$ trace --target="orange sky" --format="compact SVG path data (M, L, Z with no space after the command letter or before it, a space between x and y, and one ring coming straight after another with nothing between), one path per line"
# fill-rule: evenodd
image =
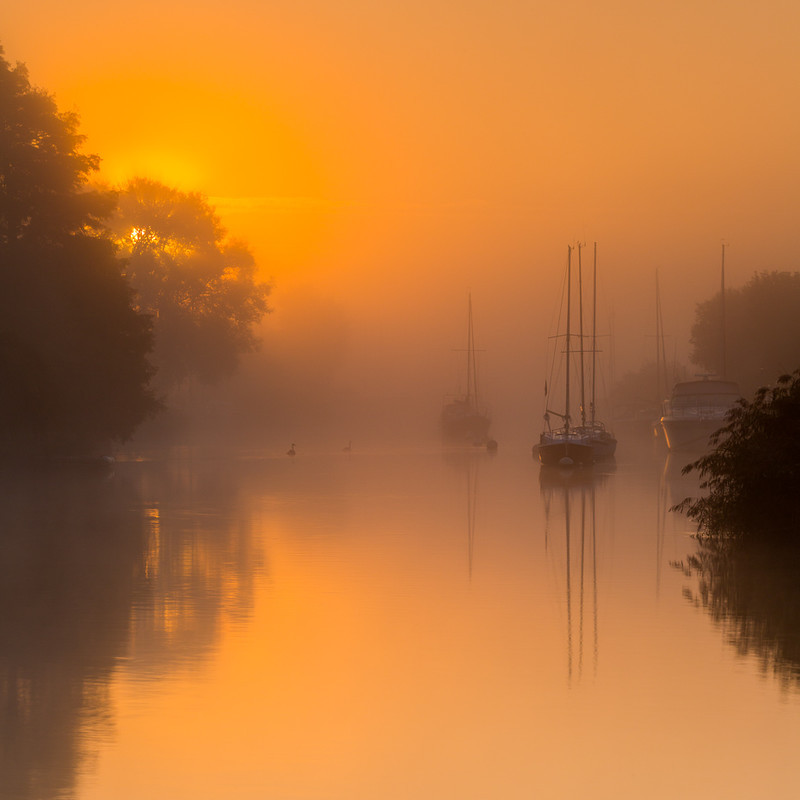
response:
M5 57L27 63L34 83L54 94L61 109L78 111L89 150L102 156L104 173L114 181L140 174L210 196L230 230L250 242L266 275L274 276L276 312L300 299L307 286L328 294L357 332L389 327L447 354L459 340L468 290L473 292L488 352L544 345L568 243L598 241L606 301L614 310L619 349L636 367L652 347L655 268L660 268L664 312L679 349L685 350L694 306L718 287L720 243L726 241L729 286L742 285L756 269L797 269L796 221L800 211L800 47L800 5L786 0L755 3L682 0L668 4L619 1L600 4L580 0L540 3L420 0L306 0L139 3L135 6L90 2L72 7L50 0L9 0L1 13Z

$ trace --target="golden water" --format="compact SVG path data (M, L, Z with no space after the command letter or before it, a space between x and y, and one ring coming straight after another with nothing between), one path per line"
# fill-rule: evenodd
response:
M686 561L696 548L688 522L667 508L697 487L650 442L631 447L621 442L616 464L591 476L542 473L527 447L503 445L496 454L421 448L279 454L175 452L118 463L112 474L70 471L5 476L2 489L0 645L1 731L0 798L102 800L263 800L373 800L521 798L788 798L797 796L800 717L798 666L782 638L800 635L752 608L752 619L736 607L737 587L718 582L713 597ZM776 598L777 608L797 608L796 597Z

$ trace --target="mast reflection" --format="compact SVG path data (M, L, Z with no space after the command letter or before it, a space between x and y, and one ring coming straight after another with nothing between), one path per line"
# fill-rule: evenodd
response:
M459 476L462 485L466 487L466 508L467 552L468 576L472 581L476 536L476 518L480 465L482 459L493 457L494 452L473 448L471 449L452 449L443 451L445 462L449 464Z
M605 471L554 468L540 470L540 485L545 511L545 549L554 562L558 559L558 551L563 540L563 555L564 593L566 613L566 659L568 685L583 678L585 648L587 635L586 614L588 602L592 619L591 644L593 678L597 675L599 656L599 616L597 559L597 511L596 494L598 485L613 471L612 467ZM563 530L563 539L551 536L555 517L555 527ZM559 526L557 517L560 511L563 515L563 525Z

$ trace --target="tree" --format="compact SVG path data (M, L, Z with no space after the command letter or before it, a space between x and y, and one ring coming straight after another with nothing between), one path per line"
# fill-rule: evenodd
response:
M101 225L116 203L111 193L88 190L87 179L98 168L99 158L79 152L83 141L75 114L60 114L52 97L30 85L25 65L9 66L0 47L0 373L0 413L3 449L73 453L130 437L141 422L156 411L159 406L147 384L153 371L146 357L152 345L149 319L133 310L131 289L123 275L113 245Z
M136 292L139 308L154 316L155 345L154 360L158 369L157 379L164 388L173 388L192 376L210 384L233 373L241 355L256 348L255 324L269 311L267 301L271 286L257 280L255 259L243 243L226 239L226 232L208 201L199 193L185 193L148 179L138 178L123 186L119 195L119 211L113 222L113 232L127 264L126 273Z
M692 362L713 373L738 381L744 394L749 395L761 386L771 383L780 375L791 371L800 366L800 272L762 272L756 274L740 289L727 290L725 297L725 347L723 348L722 304L720 294L698 305L691 336ZM723 365L723 349L726 353Z
M800 369L791 374L782 376L774 386L760 388L751 402L743 398L727 415L727 424L711 436L712 451L684 468L683 473L697 471L701 477L700 489L709 489L708 495L697 499L687 498L675 507L697 521L700 533L709 536L744 537L796 537L800 520L800 499L797 488L800 477Z

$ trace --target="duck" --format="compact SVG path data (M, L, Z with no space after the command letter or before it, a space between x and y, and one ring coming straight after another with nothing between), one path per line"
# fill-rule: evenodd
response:
M292 442L290 449L285 453L289 456L295 456L296 454L295 448L295 444L293 443Z

